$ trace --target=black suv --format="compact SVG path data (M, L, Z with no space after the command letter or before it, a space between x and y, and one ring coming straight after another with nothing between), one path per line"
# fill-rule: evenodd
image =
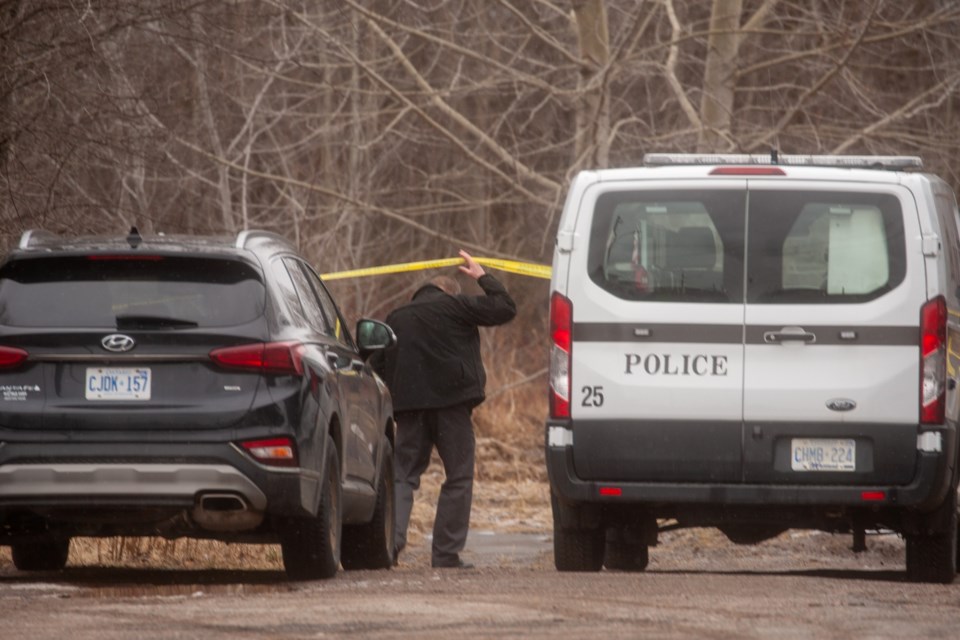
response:
M311 266L279 235L246 230L234 238L141 235L133 228L126 237L63 238L42 232L28 231L0 265L0 544L11 546L14 563L20 570L50 570L64 567L73 536L186 536L238 542L280 543L287 575L294 579L329 578L343 568L389 568L394 562L392 407L389 392L365 360L372 352L392 346L396 339L387 324L360 319L354 342L333 299Z

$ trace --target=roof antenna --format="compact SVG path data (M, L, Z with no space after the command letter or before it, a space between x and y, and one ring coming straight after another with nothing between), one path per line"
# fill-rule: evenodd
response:
M770 153L770 160L772 165L777 165L779 160L778 159L778 150L775 148L771 148Z
M131 247L131 248L136 249L141 244L143 239L138 230L136 226L132 226L129 233L126 238L127 241Z

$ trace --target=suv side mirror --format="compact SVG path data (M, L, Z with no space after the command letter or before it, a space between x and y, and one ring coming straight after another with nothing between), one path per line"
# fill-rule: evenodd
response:
M357 341L360 353L365 357L369 356L372 352L387 349L392 347L396 344L397 339L392 329L386 324L377 320L367 319L361 319L357 322L356 331Z

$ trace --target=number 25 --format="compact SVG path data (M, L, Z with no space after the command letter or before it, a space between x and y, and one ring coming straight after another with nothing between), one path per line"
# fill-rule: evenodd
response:
M603 386L585 386L581 389L583 393L582 406L587 407L600 407L604 404Z

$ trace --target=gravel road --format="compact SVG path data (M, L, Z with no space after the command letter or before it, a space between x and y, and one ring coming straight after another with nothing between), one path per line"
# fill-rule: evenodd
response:
M392 571L340 573L333 581L289 584L279 570L198 570L116 567L69 567L61 573L25 575L0 561L0 616L3 639L125 640L131 638L228 640L356 637L396 638L503 637L712 638L960 638L960 583L949 586L911 584L903 576L903 542L893 535L869 536L867 553L853 554L850 537L794 531L754 547L734 546L711 530L678 531L664 536L661 545L651 551L651 565L645 573L560 574L553 569L549 533L478 530L472 533L465 557L478 565L474 570L432 570L429 566L429 540L423 538L404 553L399 566Z

